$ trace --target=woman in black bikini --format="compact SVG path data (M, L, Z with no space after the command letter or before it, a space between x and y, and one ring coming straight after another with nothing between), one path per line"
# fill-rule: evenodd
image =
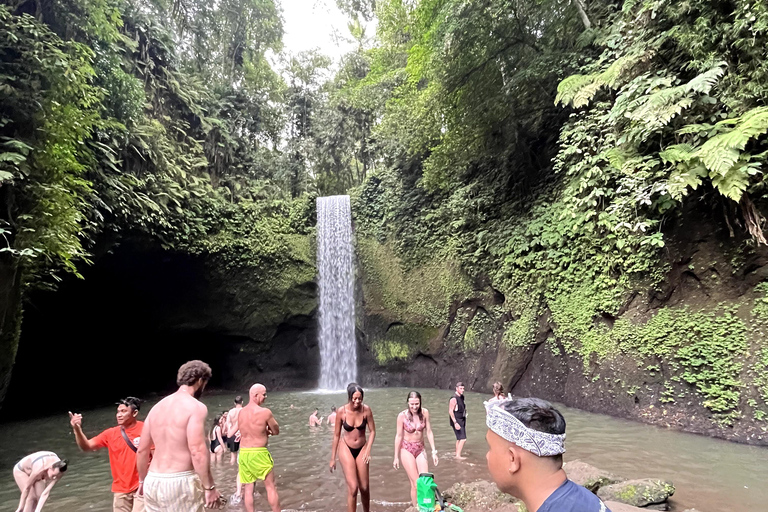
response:
M356 512L357 496L359 490L364 512L370 512L369 471L370 453L375 436L375 424L371 408L363 403L363 389L358 385L352 382L347 388L348 402L345 406L337 410L337 416L334 428L334 435L330 465L330 472L335 471L337 453L343 470L348 488L347 507L347 512ZM370 436L366 441L366 428L370 428Z

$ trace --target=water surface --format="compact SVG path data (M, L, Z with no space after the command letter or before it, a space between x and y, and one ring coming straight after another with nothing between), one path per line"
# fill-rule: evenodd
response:
M656 477L672 480L678 489L673 501L674 511L694 507L702 512L740 511L765 511L768 507L768 449L746 446L673 431L562 407L568 426L566 461L579 459L609 471L631 478ZM347 400L344 394L319 394L307 392L270 392L265 405L272 408L281 427L281 434L270 441L270 449L275 460L281 504L284 509L335 511L344 510L346 488L340 468L334 475L328 472L332 434L330 427L309 428L307 419L316 405L325 416L331 405L341 406ZM51 450L70 460L70 471L54 489L45 510L49 512L82 511L111 512L110 474L106 450L85 454L78 451L66 414L0 425L0 512L15 510L20 495L12 477L12 467L23 455L39 450ZM444 489L456 482L489 479L484 459L486 450L483 401L487 396L467 392L468 422L468 440L465 446L466 461L452 460L455 439L446 418L451 391L421 389L425 405L433 414L433 428L441 461L434 470L439 488ZM374 512L402 512L410 496L407 476L403 470L394 471L392 462L396 414L405 408L407 388L368 390L364 400L373 408L377 429L370 476ZM85 433L91 436L115 424L114 407L83 411ZM236 472L227 455L224 462L213 467L216 484L227 494L234 492ZM202 400L209 406L209 416L229 408L234 393L208 395ZM269 510L262 486L257 484L256 510ZM143 407L141 419L151 407L149 403ZM225 510L245 510L242 505Z

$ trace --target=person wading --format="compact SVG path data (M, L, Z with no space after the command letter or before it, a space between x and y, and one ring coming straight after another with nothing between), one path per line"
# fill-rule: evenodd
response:
M408 408L397 416L397 428L395 440L393 467L398 470L401 460L411 485L411 503L417 507L417 482L420 473L428 472L428 462L424 443L425 433L431 447L433 464L437 467L438 457L431 425L429 412L426 408L422 409L421 396L417 391L411 391L407 398Z
M211 368L203 361L195 360L186 363L180 367L177 376L178 391L166 397L153 407L146 418L137 454L137 461L139 476L139 495L145 496L145 507L148 512L201 512L206 508L219 508L223 505L220 494L215 485L210 466L210 451L206 441L205 426L207 407L198 400L211 376ZM150 449L154 443L154 455L149 465Z
M454 393L449 402L449 418L451 427L453 428L456 439L455 458L459 460L463 460L461 453L466 440L466 409L464 399L464 384L461 382L457 382Z
M239 410L234 419L235 428L239 428L241 435L241 448L238 461L239 467L239 480L243 485L245 507L248 512L254 512L254 483L258 480L264 480L268 500L273 512L280 512L279 499L275 483L274 469L274 462L270 453L267 448L269 435L279 435L279 426L270 409L261 407L267 397L266 387L260 384L254 384L249 391L249 402L247 406Z
M113 512L144 512L144 501L142 496L138 496L139 477L137 467L136 455L143 427L143 422L137 420L140 408L140 399L133 397L128 397L118 401L116 416L117 425L105 430L90 440L82 430L82 415L69 412L70 422L74 432L76 443L82 451L89 452L107 448L111 472L113 480L111 490L113 494Z
M358 492L359 491L364 512L369 512L370 508L369 473L370 451L375 438L375 425L371 408L363 403L363 389L354 382L347 386L348 403L337 412L329 471L333 472L336 468L336 462L337 454L341 463L348 489L347 500L347 512L355 512ZM370 435L366 441L366 428L370 429Z
M486 437L489 448L486 456L489 471L499 490L522 500L528 512L611 512L594 493L569 480L562 468L566 427L565 418L548 402L534 398L521 398L502 401L486 401L486 423L488 430Z

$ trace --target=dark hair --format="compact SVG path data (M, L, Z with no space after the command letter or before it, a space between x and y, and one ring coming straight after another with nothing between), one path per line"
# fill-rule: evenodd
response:
M417 413L422 424L424 421L422 410L422 398L419 392L415 391L409 392L406 402L408 404L409 399L414 398L419 398L419 407ZM410 422L414 421L413 420L413 416L410 410L410 406L406 410Z
M212 375L212 372L210 366L202 361L198 360L192 360L182 365L179 369L177 375L177 385L181 386L184 385L192 386L200 380L209 381Z
M560 412L550 403L544 400L536 398L517 398L499 403L499 406L511 414L526 426L537 431L553 434L564 434L566 429L566 421ZM562 455L558 455L551 457L554 461L562 463Z
M464 384L462 381L460 381L456 383L455 387L457 388L465 385Z
M117 402L117 405L125 405L131 408L136 411L140 411L140 407L141 399L134 397L130 396L125 398L121 399Z
M209 438L213 440L213 433L216 426L218 426L223 415L219 414L214 417L213 422L213 423L209 432Z
M502 383L497 381L493 385L493 391L494 395L503 395L504 391L504 387L503 387Z
M356 383L350 383L347 388L348 400L351 401L354 393L356 392L360 392L361 394L361 400L364 396L364 392L362 388Z
M52 464L51 468L55 469L59 469L60 473L66 472L68 465L68 460L66 459L62 459Z
M242 396L239 395L234 398L234 403L237 404L241 405L243 403L243 399Z
M336 411L336 406L331 406L331 411L334 412Z

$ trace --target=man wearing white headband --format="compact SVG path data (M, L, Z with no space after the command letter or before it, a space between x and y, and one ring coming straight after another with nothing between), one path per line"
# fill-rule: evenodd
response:
M500 401L486 402L486 423L489 429L486 436L489 447L487 455L488 468L494 481L500 490L521 499L529 512L611 512L598 497L585 488L570 481L562 468L563 462L566 423L562 415L548 402L535 398L522 398Z

